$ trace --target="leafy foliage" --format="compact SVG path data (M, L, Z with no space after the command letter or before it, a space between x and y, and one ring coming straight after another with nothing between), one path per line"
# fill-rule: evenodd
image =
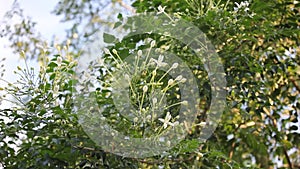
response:
M80 90L73 87L82 81L73 77L77 65L76 61L78 51L70 46L71 53L64 54L60 51L51 59L46 59L50 53L41 50L39 55L35 53L37 40L32 37L25 46L17 45L21 36L33 36L31 29L34 25L29 21L23 21L19 29L3 35L11 37L12 47L29 52L33 58L40 57L45 62L36 76L32 68L19 69L15 72L20 78L16 84L8 83L6 88L0 88L13 97L14 106L0 110L0 125L0 164L8 168L143 168L273 168L299 168L300 148L299 131L300 53L300 15L300 2L292 0L279 0L269 1L265 0L239 1L235 2L222 0L192 0L148 1L136 0L132 5L138 13L147 12L161 12L179 17L191 22L204 32L212 42L224 65L227 83L227 106L217 129L212 136L204 143L200 143L198 139L201 128L196 125L190 130L188 136L171 150L169 156L162 155L144 159L124 158L101 150L85 133L78 122L78 118L72 109L74 106L72 93ZM150 47L149 41L155 40L158 48L174 53L186 62L197 79L200 94L202 99L200 105L204 113L198 115L195 124L200 124L205 118L205 113L210 102L210 84L205 70L200 60L182 44L175 39L150 33L123 39L119 42L113 35L103 34L104 41L116 50L121 60L135 51L146 49ZM72 1L61 1L55 9L55 14L64 16L65 21L75 20L74 26L69 33L69 39L76 33L81 33L85 35L86 39L81 36L72 42L73 47L80 45L80 41L89 40L90 35L100 28L99 22L94 22L103 4L98 4L92 1ZM139 128L124 130L129 128L129 123L114 123L117 117L110 109L106 112L117 129L141 138L141 132ZM107 96L111 91L105 89L106 84L102 83L102 87L90 93L98 95L98 104L103 107L113 104ZM97 77L100 82L106 81L110 78L96 62L90 62L89 76ZM104 54L103 58L109 66L106 70L114 70L116 65L110 54ZM81 22L89 17L88 22L93 23L88 32L80 31ZM123 18L120 13L115 29L123 24ZM87 80L83 84L94 85L93 81ZM137 79L136 84L143 83L143 79ZM112 2L122 4L122 0ZM281 166L277 165L279 161L283 162ZM3 94L1 101L6 100ZM136 90L144 90L137 86Z

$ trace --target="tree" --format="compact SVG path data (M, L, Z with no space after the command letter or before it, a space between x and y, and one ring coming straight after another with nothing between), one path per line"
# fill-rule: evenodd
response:
M12 36L12 47L18 50L24 50L23 56L33 56L28 58L40 58L43 62L38 75L34 75L33 68L19 68L16 72L20 77L20 81L1 89L14 97L15 106L1 110L1 116L10 120L0 120L1 164L8 168L37 168L41 167L56 168L209 168L275 168L282 160L281 168L299 168L299 124L300 60L299 27L300 9L298 1L287 0L261 1L256 0L239 2L217 1L174 0L170 1L135 1L132 5L137 13L154 12L183 19L191 23L203 31L210 40L222 61L227 83L226 107L217 128L209 139L203 143L198 140L201 130L200 124L207 119L207 112L212 99L211 93L213 89L203 62L188 48L177 39L153 33L140 34L119 40L110 34L103 34L104 41L109 45L104 51L102 60L90 62L88 72L74 79L80 53L76 49L76 45L80 46L84 40L92 40L92 35L104 22L92 22L104 5L89 1L79 1L73 0L60 2L55 10L55 14L65 16L65 21L74 20L74 27L70 30L65 42L66 48L55 52L43 49L37 54L33 45L36 41L29 37L28 48L18 45L21 31L14 31L5 35ZM111 72L118 69L118 65L133 53L144 54L144 50L154 46L163 50L174 53L182 59L192 71L198 83L201 100L200 107L202 113L198 115L194 125L183 140L169 151L169 155L162 154L146 158L124 158L104 150L95 143L80 124L80 115L74 113L74 107L85 100L75 100L73 94L79 91L89 96L96 96L96 100L105 117L114 128L137 138L155 134L168 128L172 123L167 112L151 124L153 131L144 125L131 127L132 123L115 110L110 88L113 82ZM154 67L131 81L133 91L144 94L129 100L139 106L142 99L149 100L154 99L147 95L148 89L140 84L150 81L153 76ZM167 93L166 103L175 105L178 101L175 91ZM29 21L24 21L19 30L29 30L35 25ZM79 30L83 19L88 17L89 29ZM124 23L123 15L119 13L115 28ZM169 77L164 77L161 84L173 84ZM131 9L121 1L112 1L112 3ZM137 29L127 21L126 29L133 31ZM85 35L75 40L71 38L75 33ZM180 107L173 106L170 111L172 116ZM163 64L164 60L158 57L155 63ZM162 77L165 72L157 70L157 76ZM31 37L30 31L25 31L24 35ZM95 107L90 107L89 112L93 112ZM17 145L17 151L11 145ZM95 87L92 91L85 89ZM84 86L78 90L77 86ZM47 59L51 55L55 56ZM154 95L159 96L159 92Z

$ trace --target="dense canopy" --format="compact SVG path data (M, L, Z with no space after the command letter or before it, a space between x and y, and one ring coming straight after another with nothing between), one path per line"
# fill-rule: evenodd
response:
M6 64L0 67L1 78L7 85L1 86L0 102L11 102L11 107L0 106L0 166L7 168L292 168L300 168L300 15L300 2L295 0L251 0L247 1L205 0L178 0L154 1L135 0L131 5L121 0L60 0L52 13L63 17L62 22L70 22L73 26L67 30L66 37L60 42L44 42L35 27L35 22L23 14L22 10L17 1L7 13L1 24L0 36L9 40L11 48L26 62L31 59L40 62L40 67L17 67L14 73L19 78L14 84L2 78ZM158 57L152 59L155 66L150 69L140 70L140 75L130 77L130 95L128 99L139 112L137 114L142 115L148 112L147 107L156 103L172 105L154 120L151 116L139 116L131 119L118 111L112 95L113 87L122 87L113 84L118 78L109 72L121 71L118 77L126 79L126 64L121 64L132 55L142 56L154 47L162 51L172 53L182 60L191 71L196 82L200 99L195 104L199 111L193 112L196 118L184 138L165 153L160 153L150 157L140 158L132 158L112 153L99 145L85 128L86 124L79 120L101 121L100 117L87 116L100 109L107 123L116 130L126 135L136 138L159 136L176 126L178 111L187 103L179 101L183 96L178 93L181 83L189 83L192 78L184 79L185 72L176 79L164 74L169 71L155 69L164 65L165 58ZM214 88L205 62L199 58L189 45L167 35L172 34L172 28L163 34L151 32L120 38L119 28L133 32L144 24L154 30L155 20L141 20L137 26L129 19L138 14L153 12L171 19L169 25L176 24L177 19L183 20L201 30L210 41L220 61L225 80L226 102L216 129L210 137L204 142L200 140L202 127L208 119L213 96ZM80 64L91 51L88 44L98 41L99 33L103 41L98 50L99 59L89 61L83 71ZM97 104L93 107L88 100L75 98L78 93L88 98L92 96ZM8 21L13 17L18 17L20 22L15 24ZM80 111L75 108L84 103L86 108ZM161 82L158 89L153 87L154 81ZM171 68L183 67L172 62ZM151 82L152 88L143 86ZM154 151L155 147L149 145L149 149ZM174 144L171 139L166 145ZM113 34L107 31L114 28ZM105 12L109 6L109 13Z

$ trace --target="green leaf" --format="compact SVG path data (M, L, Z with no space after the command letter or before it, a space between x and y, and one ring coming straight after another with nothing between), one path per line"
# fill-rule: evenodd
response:
M113 29L114 29L120 26L121 24L122 26L122 22L116 22L114 25Z
M112 43L116 40L115 36L110 34L104 33L103 36L104 42L107 43Z
M117 17L119 20L122 20L123 18L122 14L120 12Z
M173 149L177 150L177 153L183 153L195 151L198 148L199 144L198 140L194 139L192 140L184 140Z

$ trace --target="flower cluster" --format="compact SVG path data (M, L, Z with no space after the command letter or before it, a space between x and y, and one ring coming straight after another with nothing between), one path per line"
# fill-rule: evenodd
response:
M249 11L249 2L248 1L244 1L240 3L240 4L236 2L235 3L236 7L234 7L234 11L238 11L242 9L246 12Z
M114 70L110 69L108 64L106 64L104 59L100 59L98 62L106 71L112 80L111 81L123 79L123 82L119 82L117 86L124 86L127 82L130 92L130 102L135 108L133 121L136 126L141 126L145 127L146 125L154 127L154 131L162 131L168 128L168 126L173 127L180 123L176 119L173 108L182 105L187 105L187 101L178 101L174 103L168 103L167 97L170 97L169 89L171 90L181 83L185 83L187 80L183 75L179 75L173 78L169 78L169 72L174 70L181 66L177 62L169 63L165 60L165 56L161 54L156 57L151 57L151 50L155 47L156 43L154 40L150 42L150 49L145 51L139 50L137 52L130 64L120 58L118 51L115 49L110 50L105 48L104 52L107 56L105 59L111 59L115 64L116 69ZM122 72L116 75L119 76L123 76L123 78L117 77L114 72Z

